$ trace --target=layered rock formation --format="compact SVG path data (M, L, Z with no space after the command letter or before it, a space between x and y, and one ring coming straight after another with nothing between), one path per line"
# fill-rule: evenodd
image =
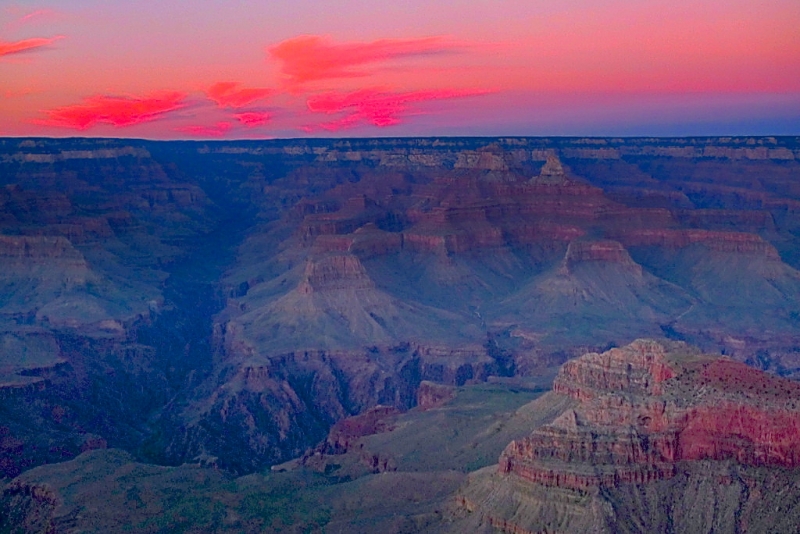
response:
M733 528L744 531L763 519L763 514L772 504L768 495L760 494L771 477L800 477L800 386L796 382L771 376L729 359L707 356L682 343L639 340L623 348L588 354L564 364L554 384L552 395L570 397L574 403L551 422L536 429L526 438L511 442L501 456L496 474L480 473L464 491L461 503L484 521L508 532L612 532L629 531L636 521L644 531L667 523L685 525L711 499L722 512L708 523L700 522L691 529L697 531ZM686 509L677 508L676 489L688 485L700 485L698 502ZM725 499L708 491L708 482L727 488L734 494ZM657 509L646 509L653 499L662 503ZM800 510L796 505L787 512L797 518ZM620 511L627 507L634 517L627 517ZM788 533L785 526L772 531Z
M576 354L663 333L788 376L800 371L800 240L797 140L788 138L672 139L512 139L373 139L206 143L160 143L108 140L0 140L0 323L6 351L0 355L3 390L16 391L19 414L14 424L0 423L16 441L38 432L27 420L52 430L65 423L78 432L66 443L19 461L27 465L75 453L96 434L114 445L136 443L149 458L179 463L200 458L240 471L258 469L301 453L324 437L333 423L382 403L403 410L415 405L423 381L455 386L494 375L535 374ZM118 425L77 409L94 383L109 385L93 404L119 407ZM117 389L144 403L137 409L115 398ZM142 376L153 390L135 389Z

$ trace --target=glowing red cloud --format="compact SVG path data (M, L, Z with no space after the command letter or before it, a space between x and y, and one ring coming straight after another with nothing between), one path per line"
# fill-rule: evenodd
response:
M34 38L11 42L0 41L0 57L7 55L20 53L33 50L38 48L45 47L64 37L62 35L50 38Z
M335 44L320 36L308 35L285 40L269 48L268 52L272 58L282 62L282 72L288 79L290 85L300 85L307 82L329 79L362 77L370 74L367 66L399 58L416 56L454 50L460 46L446 42L440 37L412 39L388 39L369 42L359 42Z
M63 127L84 130L99 123L109 124L118 127L129 126L153 120L182 107L187 94L178 92L168 92L155 94L142 98L96 96L85 99L83 103L44 111L50 119L34 122L41 125Z
M249 128L253 128L265 125L271 118L268 113L258 112L244 112L235 114L234 117L244 125Z
M206 126L198 125L175 128L176 131L199 137L221 137L228 133L231 130L232 126L229 122L219 122L213 126Z
M361 123L370 123L379 127L384 127L396 125L402 122L401 116L409 111L409 103L458 98L486 94L490 91L462 90L436 90L399 93L382 92L375 90L368 89L346 94L336 93L326 93L313 96L307 100L308 109L313 112L331 114L343 112L350 112L346 116L338 120L318 125L323 129L333 131L356 126ZM313 127L305 130L313 130Z
M275 93L273 90L266 88L238 88L239 84L235 82L220 82L212 86L206 93L210 99L214 101L218 106L223 107L238 108L246 106L254 102L268 97Z

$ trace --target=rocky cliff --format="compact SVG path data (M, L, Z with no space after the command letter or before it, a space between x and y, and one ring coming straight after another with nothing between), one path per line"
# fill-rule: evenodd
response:
M701 521L691 530L710 531L720 528L747 531L761 521L772 500L761 492L773 477L797 477L800 458L800 386L796 382L772 376L730 359L702 355L698 350L681 343L638 340L627 346L602 353L590 353L564 364L553 385L554 395L572 398L573 405L523 439L511 442L500 457L496 474L480 473L464 492L462 504L501 530L535 532L607 532L630 531L632 521L641 521L640 527L666 523L684 524L712 500L722 512L707 524ZM677 507L676 491L695 483L698 502L684 509ZM735 494L724 498L709 490L708 483ZM664 509L646 509L653 498L663 503ZM775 532L790 532L782 520L777 520ZM796 505L786 512L796 518L800 512ZM621 510L625 507L636 519L624 516Z

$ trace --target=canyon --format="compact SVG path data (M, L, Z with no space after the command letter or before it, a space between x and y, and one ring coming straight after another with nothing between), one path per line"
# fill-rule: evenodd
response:
M399 445L386 443L426 418L439 417L488 383L509 400L526 391L541 394L558 368L552 391L536 400L539 417L512 415L519 405L483 415L521 423L473 449L482 455L430 456L464 474L500 461L495 471L477 471L491 488L509 481L538 495L566 494L558 510L623 487L688 485L698 474L682 465L711 465L722 481L753 469L769 478L777 465L792 471L800 454L791 444L797 425L793 404L800 361L800 140L788 137L655 139L541 138L324 139L217 142L162 142L104 139L0 139L0 472L11 500L32 498L11 481L39 467L92 460L108 466L130 463L180 471L188 466L237 478L284 466L276 477L323 476L340 480L379 475L406 477ZM479 484L468 483L458 513L528 529L515 516L482 512ZM595 520L609 522L607 501L594 500ZM434 462L418 461L415 473L431 473ZM446 484L450 493L465 480L459 475ZM727 359L705 360L709 352Z

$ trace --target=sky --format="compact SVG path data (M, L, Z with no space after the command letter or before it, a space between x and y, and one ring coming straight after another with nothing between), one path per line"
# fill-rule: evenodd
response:
M307 137L571 135L579 136L800 135L800 0L392 0L114 0L0 1L0 136L113 137L161 139L258 139Z

